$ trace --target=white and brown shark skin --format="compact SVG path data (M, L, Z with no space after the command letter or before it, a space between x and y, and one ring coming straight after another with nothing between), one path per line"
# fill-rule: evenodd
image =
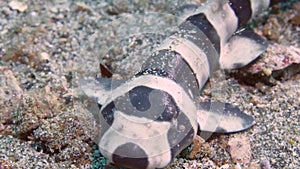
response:
M98 139L98 144L101 152L110 163L120 167L141 169L146 168L162 168L168 166L176 155L193 142L200 123L200 130L206 130L198 116L199 107L196 101L200 91L206 83L212 72L220 67L227 69L236 68L246 65L257 57L266 49L267 45L263 39L254 33L243 31L236 33L240 26L246 23L254 16L268 7L270 0L208 0L210 1L200 8L180 25L178 31L164 42L149 58L138 73L132 79L105 92L100 92L95 89L86 92L97 96L100 107L100 111L97 116L99 124L100 132ZM218 125L217 132L234 132L249 128L253 123L252 117L243 114L235 107L225 104L222 111L229 121ZM202 108L208 111L209 107L204 104Z

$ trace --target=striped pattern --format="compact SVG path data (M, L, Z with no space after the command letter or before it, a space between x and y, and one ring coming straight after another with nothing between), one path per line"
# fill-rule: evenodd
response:
M156 90L163 91L167 93L172 97L176 104L180 109L182 111L184 111L184 113L188 118L190 122L188 123L192 124L194 129L196 129L197 128L194 117L196 116L196 112L197 110L195 104L193 100L182 88L182 87L173 81L166 78L161 77L152 75L145 75L138 77L134 78L126 83L115 89L111 96L107 102L100 111L101 111L105 110L108 105L113 102L116 104L115 109L124 109L123 105L118 105L118 102L114 101L119 97L126 96L126 94L132 90L137 87L142 86L148 87ZM145 121L147 122L151 121L154 119L149 119ZM130 101L129 98L124 98L128 100L127 101ZM128 102L128 106L129 105L131 104Z
M135 143L144 150L149 158L149 165L152 166L163 167L170 163L173 158L185 147L190 144L197 130L197 122L195 119L197 110L193 100L191 98L180 86L172 80L166 78L153 75L144 75L132 79L114 90L114 93L101 110L102 115L111 126L108 130L102 132L106 133L100 138L99 146L102 154L107 157L108 160L116 162L113 157L123 155L117 152L118 146L128 143ZM168 93L173 99L181 111L176 122L172 120L163 122L156 122L156 120L143 117L131 116L124 113L124 108L129 109L139 109L136 107L131 107L130 99L127 93L139 86L143 86ZM114 110L114 119L109 121L107 115L111 115L104 110L113 102L115 107L109 107L109 110ZM157 104L155 105L152 110L147 110L139 113L153 114L158 111ZM169 142L166 144L149 144L149 142L155 142L155 140L163 140ZM170 159L161 164L154 159ZM123 137L117 141L113 142L110 140L117 140L118 135L122 135ZM184 146L177 147L175 146L182 144ZM147 131L142 134L139 131ZM124 101L127 101L124 107ZM109 154L114 151L116 153ZM165 151L167 153L160 154ZM152 157L155 158L151 160Z
M239 26L245 24L250 20L252 16L252 12L251 3L249 0L229 0L230 5L231 3L231 9L232 7L238 19Z
M175 51L180 54L184 61L186 61L189 66L190 66L192 71L195 75L199 87L204 85L209 76L209 63L206 56L207 56L199 47L192 42L184 38L180 38L175 36L174 37L170 37L165 43L158 48L158 50L167 49L172 50L170 51Z
M135 76L138 76L150 74L155 75L159 72L166 72L163 74L167 74L167 78L171 79L180 85L185 91L189 93L192 98L194 98L195 94L198 94L199 88L195 75L188 63L182 58L181 54L177 51L166 49L162 49L158 51L153 53L149 59L143 64L142 70L148 70L146 71L140 71L144 73L139 73Z
M131 168L161 168L169 165L177 154L191 143L197 131L197 108L195 102L200 90L204 85L213 71L219 68L219 58L226 54L228 48L227 43L237 30L239 26L248 22L251 18L264 9L268 7L269 0L210 0L207 4L199 8L196 13L187 18L179 27L179 30L155 51L142 67L142 71L136 74L134 78L111 91L109 96L101 98L101 102L105 101L101 108L99 118L102 123L99 140L99 145L101 153L107 158L109 162L119 166Z

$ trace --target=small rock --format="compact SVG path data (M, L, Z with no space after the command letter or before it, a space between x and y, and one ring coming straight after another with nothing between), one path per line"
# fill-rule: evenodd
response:
M112 4L108 9L108 13L114 15L120 14L125 12L129 12L133 10L132 2L127 0L113 0L112 3Z
M229 148L229 152L233 160L237 163L244 165L249 165L251 160L251 153L252 153L250 144L249 140L246 136L241 135L231 138L230 139L228 143Z
M63 43L67 43L68 41L68 39L66 38L59 38L59 42L63 44Z
M11 1L9 4L10 7L14 10L16 10L20 12L25 12L28 8L27 4L26 4L23 2L15 1Z
M76 2L76 7L80 10L88 12L92 11L91 10L89 6L82 2Z
M270 76L272 74L272 70L269 68L263 68L263 70L262 70L265 75Z
M4 125L12 122L10 118L10 116L11 112L15 112L17 110L18 104L22 97L23 93L23 91L19 85L18 81L15 77L13 73L9 68L2 66L0 66L0 122ZM0 132L4 130L4 126L2 126Z
M256 162L251 162L248 168L249 169L261 169L260 165Z
M0 169L11 169L12 168L9 163L9 162L4 160L0 160Z
M261 162L261 169L271 169L271 165L269 160L265 159L262 159Z
M205 144L205 142L201 137L197 135L193 142L193 147L191 152L190 153L189 158L191 159L195 159L197 155L198 153L199 155L199 151L203 151L204 152L205 150L209 150L209 147L205 146L208 144ZM209 155L209 151L205 151L208 152Z
M86 165L86 163L90 164L89 154L92 150L90 145L91 141L91 135L90 128L87 121L86 122L86 117L81 117L79 112L76 115L69 112L63 112L63 113L50 119L45 120L41 120L41 125L33 132L33 136L35 141L41 143L43 148L43 151L51 153L57 161L65 162L66 161L73 161L74 164L81 165Z
M275 16L269 18L267 23L268 24L264 25L263 35L267 37L270 40L279 40L280 36L280 30L281 26L279 22L277 17Z
M43 61L49 61L50 59L50 57L48 53L44 52L43 52L41 53L40 54L40 60Z
M293 7L295 12L296 12L292 19L291 18L291 23L298 26L300 25L300 2L297 2Z
M229 167L229 164L225 164L223 165L218 169L229 169L230 165Z
M9 125L12 126L11 134L19 138L23 138L28 139L31 135L33 131L40 126L42 119L50 118L60 113L61 109L61 103L59 99L55 94L51 93L46 93L44 89L37 90L39 89L24 93L21 100L18 105L19 110L10 114L9 119L13 122Z
M232 71L231 74L239 80L243 82L251 85L255 85L257 83L261 83L269 85L273 85L276 84L276 80L287 80L291 78L300 72L300 48L293 46L287 46L276 44L274 44L269 46L266 52L256 61L254 63L240 69Z

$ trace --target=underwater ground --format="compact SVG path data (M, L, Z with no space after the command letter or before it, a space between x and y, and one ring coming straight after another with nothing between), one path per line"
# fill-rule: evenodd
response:
M94 126L93 117L85 107L85 102L78 95L78 80L84 76L97 76L100 61L107 65L114 73L114 77L126 79L136 72L154 47L158 46L161 41L170 34L190 9L202 3L198 0L159 0L155 1L137 0L84 0L80 1L66 0L41 1L29 0L19 1L15 0L0 0L0 169L27 168L104 168L105 160L101 156L93 140L97 131ZM300 58L300 2L288 1L270 9L247 25L270 42L269 48L260 58L244 68L228 72L220 71L222 79L210 79L199 101L211 98L236 105L246 113L255 117L256 124L250 129L241 133L225 135L215 135L205 142L196 139L193 145L180 155L169 168L249 168L254 169L287 168L299 168L300 164ZM219 85L226 86L221 95L213 91Z

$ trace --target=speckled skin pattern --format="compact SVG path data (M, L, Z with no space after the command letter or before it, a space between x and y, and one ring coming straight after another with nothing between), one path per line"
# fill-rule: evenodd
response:
M109 163L122 167L133 168L161 168L169 165L174 157L191 143L196 134L198 128L197 123L197 107L196 99L199 95L199 91L204 85L213 71L219 68L219 57L228 62L227 56L232 54L235 48L231 46L239 46L234 42L239 40L239 43L245 43L250 48L256 49L260 53L247 57L254 52L244 51L246 57L229 68L236 68L245 65L255 58L266 49L266 44L258 35L254 34L240 33L233 36L239 26L245 24L255 15L268 7L269 1L249 1L251 0L238 1L232 0L228 2L219 0L215 0L207 3L198 11L186 19L183 23L179 25L178 30L159 47L156 50L143 64L141 71L136 74L132 79L116 88L111 90L111 96L103 103L98 102L100 106L99 120L101 125L101 134L98 142L101 153L108 159Z

